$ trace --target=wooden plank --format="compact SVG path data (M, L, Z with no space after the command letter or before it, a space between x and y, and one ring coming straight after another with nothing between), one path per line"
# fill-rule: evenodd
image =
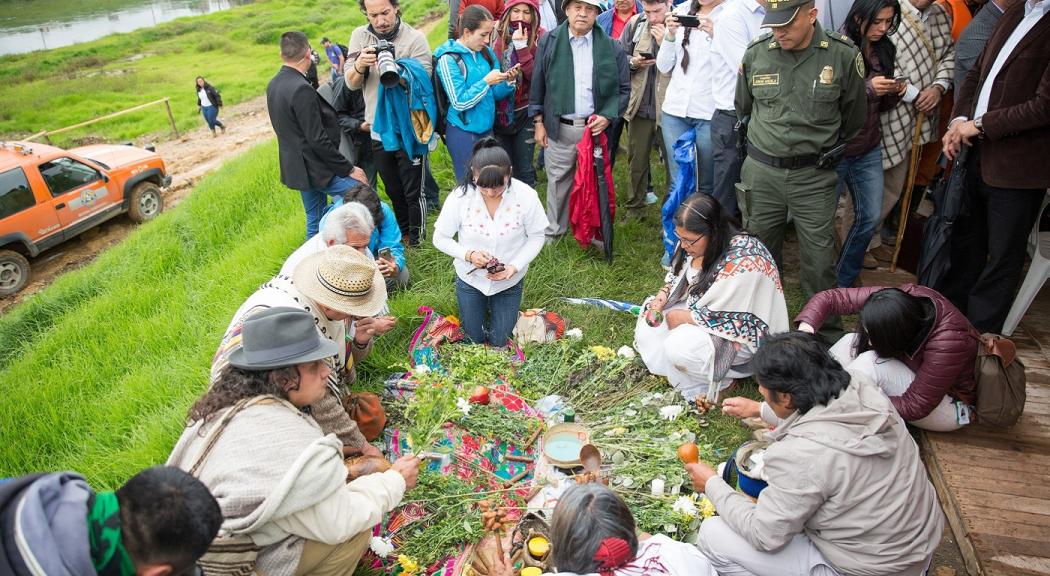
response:
M1050 501L1050 474L1043 474L1030 478L1026 477L1024 482L1007 480L1002 470L982 467L972 471L961 470L957 472L948 469L942 461L942 471L949 484L953 486L965 485L977 490L1004 496L1020 496L1041 499L1046 503Z
M1009 537L986 534L980 536L982 548L991 556L1002 554L1011 553L1025 556L1040 557L1046 557L1048 553L1046 543Z
M1050 527L1050 500L1042 500L1037 498L1015 495L1005 495L1001 493L971 488L965 485L954 485L956 500L962 508L972 505L982 508L998 509L1002 511L1001 518L1026 523L1033 525Z
M964 512L968 533L974 543L980 547L978 540L985 535L1005 536L1022 540L1045 543L1050 541L1050 526L1036 525L1028 522L1033 518L1038 519L1046 518L1038 515L1026 515L1015 512L1005 513L994 507L968 506Z
M935 450L929 442L927 433L919 432L919 439L921 454L926 464L930 478L956 541L968 573L972 576L982 576L983 572L979 558L967 530L967 526L962 517L951 490L942 473Z
M989 448L973 445L969 439L956 437L949 434L928 434L933 445L939 450L938 454L942 464L947 461L999 460L1004 460L1003 464L998 462L994 466L1000 466L1013 464L1017 467L1012 469L1025 470L1031 468L1025 463L1031 463L1041 467L1050 467L1050 453L1029 453L1009 448ZM952 452L941 452L942 448Z

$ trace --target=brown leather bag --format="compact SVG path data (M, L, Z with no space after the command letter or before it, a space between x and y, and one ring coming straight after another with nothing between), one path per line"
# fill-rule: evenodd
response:
M370 442L379 437L386 424L386 415L378 395L370 392L353 392L344 398L344 408L348 414L357 424L362 435Z
M1017 356L1015 344L1010 340L991 333L981 334L978 344L978 354L975 364L975 378L977 386L977 394L976 411L979 422L999 427L1012 427L1021 416L1026 400L1026 383L1025 366Z

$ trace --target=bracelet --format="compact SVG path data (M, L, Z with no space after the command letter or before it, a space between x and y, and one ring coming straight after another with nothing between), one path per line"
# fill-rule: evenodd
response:
M472 263L472 255L473 255L475 251L473 250L469 250L466 256L466 261Z
M357 74L362 75L365 73L361 71L360 71L356 65L356 59L355 61L352 66L352 67Z
M371 339L364 344L359 344L355 338L352 342L352 345L355 349L362 350L367 348L371 342Z

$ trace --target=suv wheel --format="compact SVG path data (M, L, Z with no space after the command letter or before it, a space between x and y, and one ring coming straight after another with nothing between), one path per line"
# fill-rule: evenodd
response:
M141 182L134 187L131 193L129 205L129 215L131 219L137 222L143 222L151 220L157 216L163 209L163 199L161 191L153 182Z
M0 296L8 296L16 293L22 289L28 281L30 274L30 267L29 263L25 257L18 253L10 250L0 250Z

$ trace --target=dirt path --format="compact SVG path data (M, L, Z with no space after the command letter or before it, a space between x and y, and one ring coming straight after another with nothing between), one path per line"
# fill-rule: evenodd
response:
M265 106L265 95L255 99L224 109L221 119L227 124L226 133L213 137L203 124L176 140L157 142L156 147L173 179L172 185L164 190L165 210L170 210L186 198L200 179L226 161L254 145L274 137ZM0 313L50 284L59 275L87 264L100 252L124 239L134 228L134 224L125 214L86 232L77 238L63 243L31 260L32 276L26 287L18 294L0 299ZM142 144L149 142L149 136L136 142Z

